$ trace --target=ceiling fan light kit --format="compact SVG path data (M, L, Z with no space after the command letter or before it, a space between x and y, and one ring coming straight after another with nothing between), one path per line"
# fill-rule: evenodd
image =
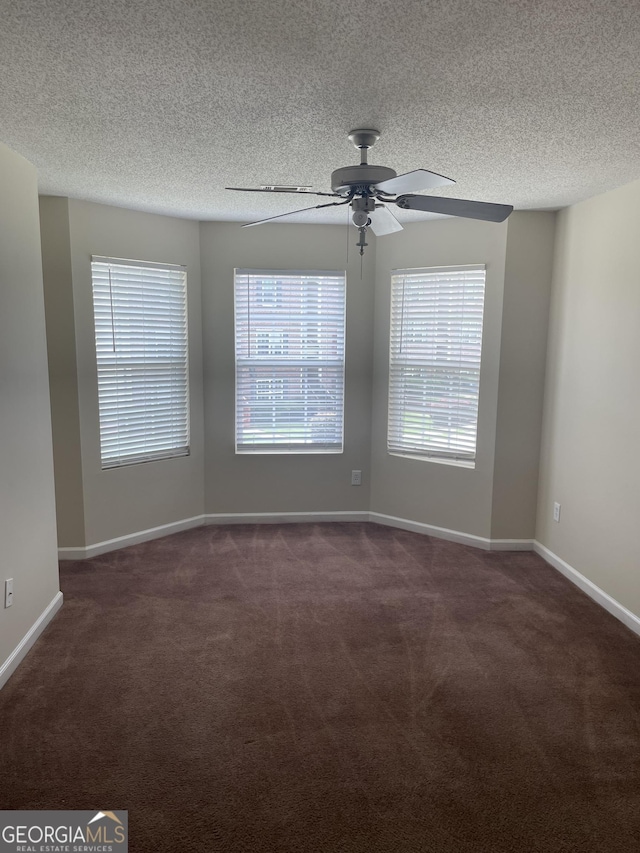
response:
M258 188L227 187L233 190L259 192L283 192L334 197L342 200L325 203L256 221L242 226L248 227L295 215L304 211L332 206L349 205L352 211L352 221L359 231L358 247L362 256L366 244L366 231L369 226L377 237L402 230L402 226L387 206L394 203L402 210L415 210L496 222L503 222L513 210L513 206L444 197L415 195L416 192L454 184L453 179L422 169L399 175L391 168L368 164L368 151L380 137L380 131L373 129L356 129L349 133L348 138L360 152L361 164L342 167L334 170L331 176L331 193L315 191L308 187L264 185Z

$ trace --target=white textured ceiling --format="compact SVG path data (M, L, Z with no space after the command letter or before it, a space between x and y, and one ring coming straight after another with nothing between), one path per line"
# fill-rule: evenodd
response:
M300 184L328 191L331 170L358 162L357 153L345 137L357 126L378 127L383 133L369 160L403 172L422 167L453 177L458 184L438 194L512 204L517 208L558 208L640 177L640 1L593 0L237 0L0 0L0 139L38 166L41 192L202 219L249 220L313 204L314 197L233 193L223 190L227 185ZM342 221L346 214L339 210L330 215L317 210L314 221Z

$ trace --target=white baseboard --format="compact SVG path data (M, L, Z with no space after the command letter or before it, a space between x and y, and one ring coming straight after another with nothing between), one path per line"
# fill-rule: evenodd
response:
M371 522L394 527L474 547L485 550L498 551L531 551L533 546L533 540L499 539L491 539L458 531L378 513L373 512L368 514Z
M256 524L265 523L269 524L288 523L342 522L366 522L370 520L370 513L366 511L339 511L335 512L293 512L257 513L208 514L204 516L205 524L213 524L217 525L228 524Z
M58 549L58 556L60 560L75 560L88 559L115 550L165 536L202 525L204 521L204 515L198 516L167 524L108 540L84 547L63 547Z
M44 630L62 605L63 601L63 594L59 591L54 598L13 651L0 667L0 690L3 687L25 657L40 635Z
M489 550L494 551L533 551L533 539L489 539Z
M230 513L211 513L152 528L83 547L62 547L58 549L59 560L77 560L88 559L115 550L202 525L304 523L329 522L370 522L390 526L487 550L504 551L531 551L533 546L533 540L505 539L491 539L379 513L364 511L319 512Z
M122 548L141 543L206 524L292 523L341 521L369 521L369 513L356 511L332 512L247 513L207 514L152 528L83 547L62 547L58 549L58 560L80 560L87 559Z
M640 635L640 618L617 601L578 571L535 539L532 549L548 563L561 573L595 601L635 633Z

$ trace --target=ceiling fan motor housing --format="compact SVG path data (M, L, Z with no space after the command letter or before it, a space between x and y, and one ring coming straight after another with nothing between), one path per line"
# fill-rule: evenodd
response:
M391 168L376 165L360 164L340 168L332 172L331 181L332 191L340 195L346 196L351 193L360 194L369 194L371 186L385 180L396 177L397 173Z

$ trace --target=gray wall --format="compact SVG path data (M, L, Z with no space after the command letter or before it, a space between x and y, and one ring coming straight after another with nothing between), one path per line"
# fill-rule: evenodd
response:
M131 211L69 199L67 210L60 199L44 199L42 203L48 314L52 376L65 376L55 384L70 404L70 412L57 399L53 405L56 466L59 478L65 478L58 486L61 519L59 547L89 545L201 515L204 496L204 448L202 394L202 346L199 233L197 222ZM101 470L93 309L90 264L92 255L187 265L191 416L191 456L105 470ZM80 436L81 488L71 439L62 439L69 421L75 421L76 404ZM74 328L78 400L73 394L72 352L74 345L67 337ZM73 298L73 321L69 312L69 260ZM80 525L84 523L84 542L76 539ZM54 306L59 296L65 308L58 310ZM72 465L68 471L64 462L70 459Z
M516 212L508 220L501 336L499 382L493 488L491 538L533 539L535 531L538 477L547 341L547 330L551 286L556 214L544 212Z
M81 438L78 397L78 382L69 221L69 202L66 198L40 197L40 206L44 291L51 404L58 540L61 545L72 544L77 547L85 545L84 500L83 494Z
M0 541L1 545L0 572L0 664L6 660L58 593L55 507L49 399L36 172L28 162L0 143ZM14 605L4 609L4 580L9 577L14 578Z
M373 277L376 238L370 238L364 257L362 279L360 272L360 258L355 249L355 229L351 228L347 279L346 379L345 392L345 432L344 453L333 455L234 455L235 385L233 268L307 269L345 270L347 252L345 226L266 225L259 228L243 229L236 223L201 223L201 248L202 256L206 445L206 491L205 508L207 513L251 513L368 510L369 484ZM363 470L363 485L357 488L350 485L352 468Z
M517 212L504 225L453 219L409 224L403 232L370 242L361 266L352 228L348 262L345 227L277 224L243 230L237 223L197 223L77 201L42 199L42 219L52 384L55 390L53 413L62 548L90 545L203 514L370 511L487 538L531 539L534 531L546 332L555 215ZM236 455L234 449L235 385L233 268L342 269L347 268L345 453L333 455ZM193 452L190 457L101 471L99 456L99 433L90 269L90 254L188 264L191 353ZM475 468L389 456L386 446L390 272L393 268L486 263L487 274L477 460ZM363 471L363 486L351 487L351 470Z
M488 538L491 532L492 492L500 352L500 338L507 238L507 223L499 225L468 220L441 219L427 223L417 223L406 226L404 231L377 241L376 290L371 511ZM486 282L477 456L475 469L430 461L417 460L389 455L386 449L390 304L390 276L392 269L486 263Z
M640 242L637 235L640 218L640 181L564 209L559 215L550 322L538 512L537 540L634 613L640 614L640 563L637 534L640 515L640 458L637 448L640 425ZM552 521L553 501L562 503L560 524Z
M375 346L371 511L490 539L533 539L535 527L538 464L546 348L546 332L552 267L555 214L516 212L502 225L466 220L447 219L407 226L403 232L377 242ZM429 460L417 460L389 455L386 449L390 304L390 276L392 269L485 263L486 284L476 466L471 468Z

